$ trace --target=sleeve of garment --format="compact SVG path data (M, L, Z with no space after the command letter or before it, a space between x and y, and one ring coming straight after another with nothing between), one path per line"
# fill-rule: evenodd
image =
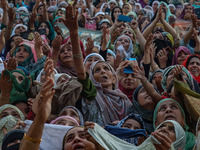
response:
M1 24L1 30L4 30L2 29L7 28L7 26L3 24Z
M103 51L100 49L99 53L104 59L106 62L107 53L107 49L104 51Z
M194 48L193 48L188 44L190 43L184 43L184 41L185 40L181 39L180 44L180 46L184 46L188 48L190 50L191 54L194 54Z
M96 88L92 82L89 78L88 72L85 80L77 80L82 84L83 88L81 94L83 97L89 101L91 101L95 99L97 92Z
M143 63L145 74L145 76L148 80L150 68L150 64L145 64Z

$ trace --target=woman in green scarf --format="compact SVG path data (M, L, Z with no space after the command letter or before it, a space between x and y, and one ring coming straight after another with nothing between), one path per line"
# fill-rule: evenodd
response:
M170 98L166 98L166 99L161 100L157 105L154 111L153 124L154 128L155 128L160 124L166 120L172 120L176 121L185 129L186 135L186 141L185 150L190 150L194 147L195 141L195 137L193 133L188 131L189 129L189 128L186 123L185 113L183 109L180 105L179 103L178 103L174 100Z

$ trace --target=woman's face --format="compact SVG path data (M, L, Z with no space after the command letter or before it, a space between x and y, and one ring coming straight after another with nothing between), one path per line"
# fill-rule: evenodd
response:
M61 18L59 18L55 20L54 25L58 23L64 24Z
M193 76L199 76L200 74L200 59L195 57L191 59L189 63L187 68L191 73Z
M18 51L17 51L15 56L17 60L18 63L22 63L23 62L29 57L29 53L28 52L24 46L20 46L22 47L19 47Z
M126 35L130 37L133 43L134 41L135 43L135 38L133 33L129 30L125 30L123 33L125 34L123 35Z
M137 121L132 118L128 119L124 122L124 123L122 127L122 128L126 128L134 130L141 129L141 126L138 121Z
M109 7L107 6L109 5L105 4L102 9L102 12L105 12L105 9Z
M50 0L50 6L56 6L57 4L57 0Z
M97 56L90 56L86 61L86 63L84 64L86 72L89 73L90 73L90 66L91 66L93 62L100 60L102 60Z
M1 119L10 115L11 115L16 118L19 119L20 119L20 115L19 114L15 109L11 108L6 108L8 109L3 110L1 114L0 115L0 119Z
M113 2L109 3L109 5L112 12L113 9L113 7L114 9L117 5Z
M38 29L44 29L46 31L46 35L49 35L49 30L48 26L44 23L41 23Z
M12 74L14 75L18 83L21 84L25 78L24 77L23 75L17 72L13 72Z
M78 125L74 120L66 118L63 118L58 120L53 124L59 125L70 126L78 126Z
M127 5L124 5L123 10L124 14L126 14L131 11L129 5L125 4Z
M179 52L178 55L177 61L180 66L186 59L189 54L187 53L182 50L182 51Z
M56 14L56 17L61 16L59 17L65 18L65 15L62 10L58 10Z
M115 59L112 54L108 53L107 52L106 62L107 62L113 67L114 67L114 63Z
M26 29L22 26L18 26L15 31L16 36L17 35L21 35L19 34L26 31Z
M57 81L57 85L59 85L65 83L69 81L69 77L68 77L65 75L61 75Z
M118 46L123 45L124 49L127 51L129 47L130 43L130 41L128 37L123 36L121 37L120 37L116 43L115 48L117 49Z
M63 110L59 116L68 116L72 117L77 120L77 121L80 125L80 118L78 113L75 109L71 108L65 108L67 109Z
M184 124L184 118L181 112L181 110L177 104L173 101L172 100L168 100L166 101L165 101L159 106L156 118L156 122L155 123L156 127L160 124L166 120L172 120L177 121L183 128Z
M148 94L143 87L139 90L138 94L137 99L140 106L146 110L154 110L154 109L156 105L152 99Z
M112 72L110 67L105 63L101 62L100 62L96 64L93 70L93 74L94 78L96 81L97 82L101 83L102 87L109 89L112 89L113 88L113 84L115 84L116 80L116 78Z
M161 133L165 135L170 138L172 142L175 142L176 141L176 137L175 130L173 123L169 122L166 122L162 124L156 131Z
M120 82L123 88L127 90L132 90L136 89L139 85L139 82L137 78L135 78L133 74L125 73L124 73L123 77Z
M43 14L43 8L44 10L43 6L40 6L37 13L41 15Z
M175 68L174 70L174 68L170 71L169 72L167 76L167 82L166 80L167 88L168 88L174 77ZM183 78L188 78L187 74L182 70L180 74L180 76L181 74Z
M191 14L193 13L192 5L191 7L191 5L187 5L185 9L185 14L188 14L186 13Z
M86 139L85 132L84 133L84 128L80 127L76 127L72 129L67 133L66 137L65 135L64 146L64 150L73 150L80 149L87 150L85 149L90 150L96 150L95 144L94 144Z
M59 55L60 61L64 64L66 64L73 63L72 50L72 46L67 44L61 49L60 53L60 57Z
M154 13L157 11L158 7L158 3L154 3L153 5L153 9Z
M114 9L113 15L116 20L120 14L121 15L122 15L121 10L119 8L115 8L117 9Z

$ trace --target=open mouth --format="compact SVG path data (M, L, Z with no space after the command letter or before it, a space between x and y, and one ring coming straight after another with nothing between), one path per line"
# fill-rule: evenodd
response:
M174 116L170 115L168 116L167 117L166 115L165 120L176 120L176 118Z
M108 77L107 79L107 76L102 76L101 79L101 81L104 81L102 82L107 81Z
M80 145L76 145L74 148L74 150L84 150L84 147Z

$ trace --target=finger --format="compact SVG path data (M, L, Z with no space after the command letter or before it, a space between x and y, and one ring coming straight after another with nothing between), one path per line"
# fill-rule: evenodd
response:
M8 133L7 129L4 127L2 129L4 136Z

